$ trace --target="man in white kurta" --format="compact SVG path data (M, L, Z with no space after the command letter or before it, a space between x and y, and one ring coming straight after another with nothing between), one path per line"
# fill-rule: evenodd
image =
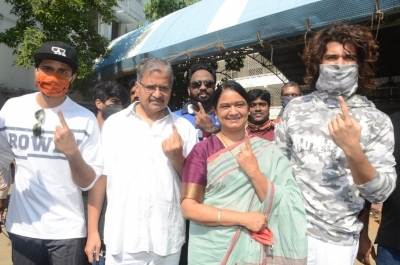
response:
M139 101L134 103L127 108L111 116L104 124L102 130L102 139L104 154L104 173L106 180L108 204L104 232L107 251L106 258L107 264L178 264L181 248L185 240L185 225L180 206L181 175L185 158L197 141L197 135L194 127L186 120L172 113L167 106L171 94L173 77L171 66L163 60L155 58L142 60L138 70L138 87ZM98 240L97 223L99 208L95 209L91 205L100 206L100 202L104 199L104 192L98 191L100 185L106 181L99 181L89 195L89 236L86 252L90 259L93 251L98 252Z

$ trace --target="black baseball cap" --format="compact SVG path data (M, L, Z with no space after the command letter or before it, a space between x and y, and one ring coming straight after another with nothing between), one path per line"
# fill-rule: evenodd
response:
M40 60L47 59L57 61L68 64L72 68L73 72L76 72L78 68L78 57L77 53L75 49L69 45L63 42L57 41L50 41L42 44L38 50L33 56L35 60Z

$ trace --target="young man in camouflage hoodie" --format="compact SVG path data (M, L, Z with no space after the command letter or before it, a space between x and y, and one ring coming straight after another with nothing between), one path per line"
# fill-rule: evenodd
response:
M388 116L376 109L374 104L358 93L371 91L377 87L374 78L374 65L378 57L378 47L368 29L358 25L341 25L336 24L317 33L305 48L303 56L307 72L304 82L317 91L308 95L294 99L287 106L275 133L275 141L291 162L296 179L302 191L308 219L309 247L308 264L330 264L353 265L357 254L359 238L363 225L357 218L366 200L376 204L385 201L395 188L396 176L394 159L392 155L394 144L393 128Z

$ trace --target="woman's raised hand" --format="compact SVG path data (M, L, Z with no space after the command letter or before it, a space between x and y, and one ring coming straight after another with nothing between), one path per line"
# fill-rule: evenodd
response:
M266 227L268 220L267 216L259 212L246 212L248 213L244 213L243 223L242 226L243 226L249 230L256 233L260 231Z
M257 159L252 150L250 139L246 134L245 139L245 146L240 147L240 150L236 158L238 163L240 167L250 178L256 174L259 170L259 167Z

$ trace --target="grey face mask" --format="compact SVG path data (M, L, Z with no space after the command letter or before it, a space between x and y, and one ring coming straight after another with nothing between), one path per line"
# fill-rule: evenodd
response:
M290 101L294 99L295 98L283 98L281 99L282 105L282 107L285 108Z
M316 84L316 88L320 95L322 99L335 99L339 96L342 96L345 100L355 94L358 88L358 65L354 64L344 65L335 65L321 64L319 67L319 77Z
M105 120L110 116L122 110L123 108L121 104L108 104L110 105L106 105L106 106L102 111L101 113L104 120Z

